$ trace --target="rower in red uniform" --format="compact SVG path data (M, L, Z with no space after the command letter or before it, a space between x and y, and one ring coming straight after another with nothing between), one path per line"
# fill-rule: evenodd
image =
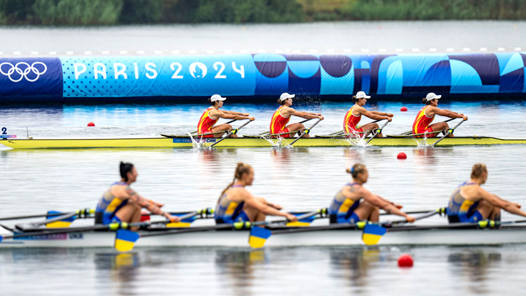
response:
M366 103L371 97L366 95L366 93L362 91L358 91L356 95L352 97L355 104L349 109L345 115L343 125L343 129L346 135L366 136L372 131L379 127L377 123L368 123L360 127L357 127L362 115L363 115L374 120L384 120L392 121L393 114L389 113L374 111L368 111L363 107ZM376 136L379 137L384 137L381 133Z
M214 94L208 99L212 106L211 106L204 111L199 120L197 128L197 132L199 137L207 138L212 137L220 137L224 133L228 132L232 130L232 126L229 124L222 124L214 126L220 118L229 119L235 119L239 120L248 119L252 121L254 120L254 117L250 116L250 114L237 112L220 110L226 98L222 97L218 94ZM230 137L237 137L234 133Z
M318 118L322 120L325 118L319 113L314 113L297 111L290 107L293 103L294 94L282 93L278 101L281 106L275 111L271 119L270 126L270 135L276 137L289 138L296 133L301 133L306 127L301 123L295 123L287 125L292 115L307 119L311 119ZM307 138L310 136L306 134L302 137Z
M441 132L445 134L448 129L449 129L449 125L445 122L440 122L432 124L431 123L434 119L435 114L452 118L463 118L463 120L468 120L467 116L461 113L454 112L449 110L443 109L438 108L438 101L441 97L441 95L437 95L434 93L428 93L422 102L427 105L420 110L415 119L413 125L412 130L413 134L418 135L415 137L435 137ZM453 133L447 136L452 137Z

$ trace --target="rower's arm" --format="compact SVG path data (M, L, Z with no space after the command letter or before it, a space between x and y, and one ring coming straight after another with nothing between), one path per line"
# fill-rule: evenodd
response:
M405 213L400 210L395 203L386 200L379 196L372 193L366 189L362 187L362 193L365 200L374 205L382 209L388 213L404 217L405 218L409 221L414 221L414 218L411 217Z
M467 116L466 116L463 114L448 110L444 109L437 108L433 108L432 112L439 115L444 116L451 118L466 118L463 120L467 120Z
M306 119L311 119L318 118L323 119L323 117L321 114L317 113L306 112L300 111L296 111L296 110L292 108L288 108L287 113L291 115L297 116Z
M223 113L234 115L248 116L251 114L247 113L243 113L239 112L229 111L222 110Z
M179 221L179 219L170 215L169 213L163 211L158 205L162 205L152 201L141 196L135 191L128 187L123 189L124 192L121 192L121 196L135 203L141 207L147 209L150 213L163 216L172 221L177 222Z
M389 115L388 117L385 113L382 112L370 111L363 109L360 113L371 119L378 120L390 119ZM380 112L381 114L379 114ZM384 114L386 115L382 115Z
M383 116L392 117L393 115L394 114L384 112L374 111L368 111L376 115Z
M237 114L233 114L229 111L218 111L217 114L220 118L227 119L233 119L240 120L247 119L254 120L254 117L250 117L249 115L241 115L236 113L238 112L234 112Z
M494 194L489 193L489 192L482 188L479 188L479 192L483 199L495 206L501 208L507 212L517 215L521 216L526 217L526 212L520 210L520 206L519 204L510 202L501 198Z
M294 221L298 219L293 215L283 212L280 211L271 206L266 204L259 201L251 194L247 191L247 195L245 199L245 203L249 206L254 208L266 215L277 216L281 216L286 218L291 221Z

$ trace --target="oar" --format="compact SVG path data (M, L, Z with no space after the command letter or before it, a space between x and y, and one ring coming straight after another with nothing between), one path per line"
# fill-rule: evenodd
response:
M210 144L209 148L213 148L213 147L221 142L230 136L230 135L235 134L242 128L247 125L251 122L251 120L247 120L246 122L237 128L235 129L233 129L226 134L222 136L223 137L211 145Z
M270 134L270 131L268 131L258 134L259 137L262 137ZM309 121L313 119L314 118L310 118L299 122L300 123L304 123ZM291 132L294 133L296 132Z
M402 136L406 136L413 135L413 131L411 131L413 130L409 131L399 134ZM450 119L443 121L441 121L446 123L451 121L457 118L450 118ZM415 135L417 135L416 133Z
M386 228L390 228L393 225L408 223L408 222L405 218L404 220L400 220L388 222L383 222L378 224L374 223L367 223L363 230L362 237L362 241L367 245L376 245L387 231ZM420 216L415 218L416 221L424 219L441 213L439 210L436 210Z
M434 143L433 142L432 147L434 147L441 141L448 136L454 133L454 130L462 124L465 120L462 120L452 128L448 129L446 133L439 139Z
M139 234L135 232L124 229L118 230L116 236L115 247L118 251L125 252L132 250L137 240L140 238L158 236L173 235L196 232L216 231L217 230L232 229L237 230L253 228L259 225L264 225L278 223L286 223L290 221L286 220L280 220L278 221L244 222L238 222L231 224L222 224L210 226L193 227L175 230L160 231L155 233ZM318 214L321 210L311 212L298 217L298 221ZM249 241L250 243L250 236Z
M249 236L249 246L252 248L262 248L268 238L272 235L272 231L268 229L261 226L270 224L267 222L256 224L258 223L254 223L254 225L251 229ZM288 222L287 220L283 221L275 221L270 223L286 223L287 226L292 227L301 227L306 225L299 223L299 221L312 217L316 215L321 214L323 209L321 209L316 211L310 212L300 216L297 216L297 222Z
M297 138L288 145L290 147L305 135L310 133L310 131L323 119L318 119L310 128L306 129L303 130L301 134L300 134L298 138Z
M93 209L82 209L74 212L60 212L48 211L48 213L44 214L25 215L21 216L16 216L4 217L0 218L0 221L13 220L17 220L28 219L46 217L53 217L65 215L73 213L79 216L79 218L82 217L88 217L95 212L94 211Z
M380 127L374 131L372 136L367 140L365 144L369 144L369 142L371 142L377 135L381 133L383 129L389 122L387 119L386 122Z

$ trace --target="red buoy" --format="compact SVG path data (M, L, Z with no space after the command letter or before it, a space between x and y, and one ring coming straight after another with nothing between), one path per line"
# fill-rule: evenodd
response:
M399 152L401 153L398 153L397 158L398 159L407 159L407 155L403 152Z
M399 109L401 110L399 111L404 112L408 111L407 107L404 106Z
M402 254L398 259L398 266L401 267L408 268L413 267L413 258L408 254Z
M93 127L96 125L92 122L90 122L86 125L89 127Z

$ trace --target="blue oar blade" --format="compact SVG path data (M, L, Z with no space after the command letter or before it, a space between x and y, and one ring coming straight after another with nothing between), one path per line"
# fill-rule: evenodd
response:
M3 236L0 235L0 244L3 240Z
M66 228L70 226L75 220L76 219L76 215L71 217L63 219L62 220L49 223L45 224L47 228ZM46 219L51 219L56 218L61 215L62 215L66 214L61 212L50 210L52 211L48 211L46 215Z
M262 248L264 245L266 241L271 235L271 231L265 228L261 227L253 226L250 232L249 241L249 243L250 247L255 248Z
M379 225L375 224L367 224L364 228L362 235L362 241L367 245L374 245L378 244L378 243L382 237L386 232L385 228Z
M116 232L115 243L114 245L115 249L121 252L125 252L130 251L133 249L135 243L138 239L140 235L136 232L128 230L122 229L121 229Z

